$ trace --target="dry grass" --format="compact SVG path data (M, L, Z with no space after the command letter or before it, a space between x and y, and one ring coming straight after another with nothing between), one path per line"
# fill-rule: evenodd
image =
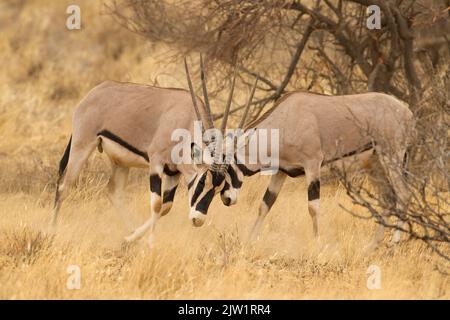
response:
M159 85L182 86L183 78L176 65L161 65L160 60L163 49L150 47L111 22L108 17L100 14L100 1L94 7L91 1L79 1L82 10L83 30L70 32L65 29L65 10L70 1L42 1L3 1L0 5L0 59L6 61L0 74L0 199L0 299L146 298L163 299L200 298L301 298L389 298L419 298L450 299L450 283L442 260L437 259L421 242L406 242L392 248L387 241L379 250L368 256L363 254L363 248L370 238L374 227L372 222L355 219L340 208L339 203L351 208L351 204L341 188L331 185L324 187L323 195L320 244L313 239L311 222L307 212L304 183L303 179L289 180L267 220L259 241L252 248L244 245L268 179L263 177L256 177L246 181L239 205L226 209L217 198L213 202L206 226L194 230L187 218L187 199L184 187L180 190L171 213L159 222L154 250L150 252L143 243L128 247L121 246L124 230L106 198L104 191L109 171L102 156L96 155L81 176L80 185L63 205L58 232L52 236L47 231L58 161L70 132L70 116L77 102L92 86L105 79L151 83L159 73ZM135 170L128 188L129 215L136 225L144 220L149 210L146 172ZM381 268L381 290L369 290L366 285L368 267L374 264ZM69 290L66 286L69 265L78 265L81 270L81 290Z

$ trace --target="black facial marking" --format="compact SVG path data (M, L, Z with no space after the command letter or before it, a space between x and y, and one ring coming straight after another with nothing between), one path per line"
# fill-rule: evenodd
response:
M217 187L221 185L225 178L223 174L214 172L211 172L212 176L212 182L214 187Z
M188 184L188 190L190 190L194 183L196 179L196 176L194 176L194 177Z
M242 184L242 181L240 181L235 171L232 167L231 164L228 168L228 172L230 176L231 180L231 185L232 183L233 188L241 188Z
M201 176L193 194L191 201L191 206L193 206L202 192L205 186L206 172Z
M214 196L214 189L211 189L211 190L207 192L205 196L200 200L196 207L196 210L206 215L209 207L211 203Z
M132 152L142 157L149 163L149 159L148 154L140 150L133 146L114 134L107 130L103 130L96 135L98 136L102 136L107 138L119 144L123 147Z
M174 187L168 191L165 191L163 195L163 203L173 202L173 200L175 195L176 189L177 191L177 186Z
M224 186L221 191L221 195L223 195L226 191L230 189L230 186L228 182L225 182Z
M320 198L320 181L318 180L313 180L308 187L308 201L312 201Z
M164 165L164 171L162 172L168 176L175 176L180 173L178 170L171 170L167 164Z
M150 189L152 193L156 193L157 195L161 196L161 180L160 176L156 174L152 174L151 176L150 174Z
M277 197L277 195L269 190L270 189L267 189L264 195L263 200L266 205L267 205L268 209L270 209L274 203Z

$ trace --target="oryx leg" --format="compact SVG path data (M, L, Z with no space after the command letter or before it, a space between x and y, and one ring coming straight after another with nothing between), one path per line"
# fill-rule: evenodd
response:
M312 219L313 227L313 233L315 238L319 238L319 231L320 203L320 171L323 157L318 157L318 159L313 160L309 160L304 163L304 167L308 192L308 211Z
M157 165L151 165L150 172L150 188L151 194L150 198L151 202L151 211L149 219L145 223L139 227L129 236L125 238L126 241L131 242L141 238L149 231L149 245L152 246L153 242L153 235L156 223L159 219L161 217L162 199L161 193L162 185L163 166L159 164Z
M78 177L81 170L91 154L95 148L97 144L96 140L90 143L80 143L74 140L70 149L69 157L68 161L67 166L62 174L59 178L56 189L55 198L54 208L53 212L51 225L55 228L62 201L67 197L69 188L72 186Z
M403 211L403 205L407 203L409 194L404 184L404 178L392 162L388 157L379 155L382 153L378 149L375 162L377 166L371 171L373 171L370 176L376 182L373 184L377 185L378 191L384 202L390 204L391 209L387 208L381 212L382 219L381 223L378 223L373 239L366 251L370 252L377 248L379 244L384 238L385 228L384 223L387 223L389 218L392 214L392 210L395 206L398 212ZM400 230L394 230L393 242L397 242L400 241L401 235ZM397 223L398 228L402 226L403 222L399 219Z
M124 191L127 183L129 172L129 168L115 164L112 160L112 174L109 181L108 186L108 198L112 204L116 212L127 229L127 231L133 230L132 225L130 221L130 216L126 215L126 211L123 205L124 195Z
M170 210L173 204L174 199L175 195L181 176L180 172L171 171L166 168L164 170L163 194L162 201L161 216L166 215Z
M402 164L405 154L406 150L404 149L397 154L397 158L392 162L388 162L387 158L383 158L382 165L384 166L396 197L396 212L401 214L405 211L411 196L410 192L406 184L406 177L404 174L406 169ZM397 244L401 239L401 231L397 228L394 232L392 241ZM402 228L404 223L401 218L403 217L399 217L396 223L398 228Z
M256 220L252 229L250 237L250 241L254 241L257 237L261 228L263 222L268 213L275 202L278 195L281 189L286 178L286 174L280 171L279 171L274 175L272 176L268 187L264 195L263 200L260 206L258 216Z

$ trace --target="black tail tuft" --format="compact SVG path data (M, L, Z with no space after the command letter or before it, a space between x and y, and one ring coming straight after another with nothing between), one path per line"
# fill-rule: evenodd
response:
M71 146L72 136L71 136L67 146L65 150L64 154L60 161L59 166L59 177L63 177L61 176L63 175L68 163L70 151Z

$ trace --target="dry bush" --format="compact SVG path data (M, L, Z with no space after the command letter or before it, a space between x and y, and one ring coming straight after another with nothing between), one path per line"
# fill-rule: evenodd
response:
M445 46L448 41L436 26L449 27L446 2L442 0L431 4L429 0L392 2L359 0L339 1L291 1L287 0L273 1L219 1L211 0L189 1L181 0L169 1L116 0L109 3L110 13L123 25L154 43L164 43L171 46L173 58L202 51L207 57L214 76L214 88L218 90L225 88L223 81L230 74L222 66L233 64L237 60L241 67L243 82L250 83L249 77L260 77L260 86L253 116L257 117L267 104L279 98L286 90L303 89L335 94L362 92L367 90L387 92L409 103L413 109L418 108L421 86L421 77L415 64L415 32L418 39L425 29L429 38L434 39L433 45L420 41L419 49L429 51L437 46ZM373 4L380 6L383 15L381 30L369 30L366 26L366 8ZM243 106L234 109L239 111Z
M253 118L258 117L265 106L278 98L289 89L304 89L335 94L354 93L369 91L386 92L408 103L416 118L416 135L409 148L410 162L408 187L413 197L410 204L404 204L405 211L396 211L392 204L392 197L382 198L341 173L343 183L356 204L365 206L377 222L396 228L382 219L380 212L387 210L407 224L401 229L413 238L424 240L440 254L448 258L447 247L449 240L448 193L442 193L439 184L450 184L448 168L449 147L448 142L449 80L449 39L442 30L450 26L448 1L373 1L360 0L338 1L239 1L235 0L223 1L208 0L190 1L156 1L125 0L109 3L110 12L122 25L156 43L168 43L176 52L178 57L199 51L208 57L212 70L219 70L223 64L233 65L239 63L244 83L249 83L249 77L260 78L259 97L254 103ZM382 9L382 29L370 30L366 27L367 7L376 4ZM224 74L214 71L215 87L222 90ZM393 159L389 165L394 170L401 170L403 159ZM385 194L394 189L388 180L377 194ZM444 248L435 246L435 242L444 243ZM243 106L233 109L238 112Z
M20 230L16 230L9 232L4 232L1 238L0 254L12 260L14 264L18 265L23 264L34 264L41 255L51 248L53 240L53 236L48 235L40 231L38 231L25 227Z
M449 93L446 89L450 78L450 68L443 77L436 76L432 77L430 92L423 95L428 98L422 101L422 108L416 118L416 131L410 142L407 152L407 159L399 159L394 156L390 156L387 167L398 172L410 196L405 204L395 193L391 181L387 178L382 169L378 168L378 179L373 180L381 192L375 193L360 180L356 181L348 176L344 170L336 172L354 203L367 209L370 215L374 220L390 229L397 229L407 234L410 239L419 239L423 241L445 259L450 260L450 203L449 199L450 183L450 140ZM389 218L400 220L404 223L401 227Z

